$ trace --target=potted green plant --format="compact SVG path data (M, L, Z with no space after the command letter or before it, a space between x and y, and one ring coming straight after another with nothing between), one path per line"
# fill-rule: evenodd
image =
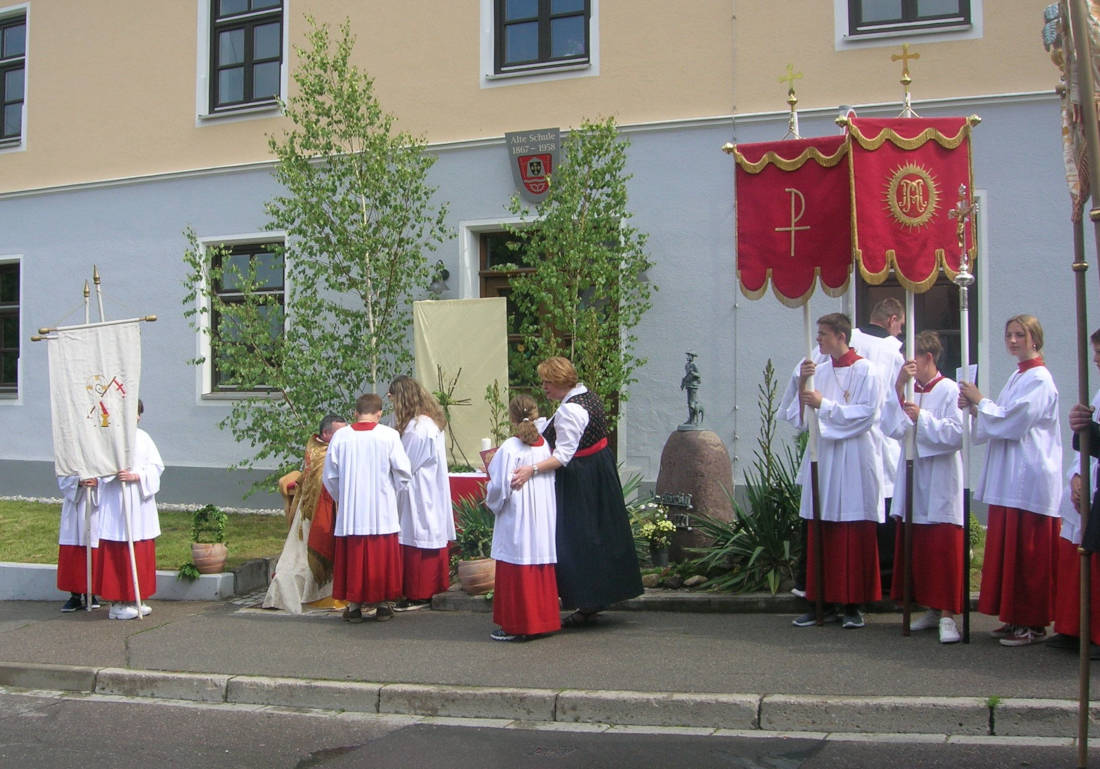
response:
M668 566L669 558L669 548L672 537L676 530L675 524L670 520L666 507L651 499L628 508L636 538L647 544L652 565L656 567Z
M482 500L471 497L461 497L453 503L456 519L456 542L459 548L459 558L457 568L457 575L463 590L469 595L482 595L493 590L495 582L495 561L490 557L493 537L494 516Z
M224 569L228 554L225 542L225 533L228 517L219 507L209 504L195 511L192 520L192 562L196 570L201 574L221 573Z

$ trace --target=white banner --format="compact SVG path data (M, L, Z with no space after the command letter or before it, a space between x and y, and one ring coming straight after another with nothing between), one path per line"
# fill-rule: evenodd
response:
M136 426L141 363L140 322L135 321L58 330L48 341L52 428L56 475L84 477L112 475L129 467Z

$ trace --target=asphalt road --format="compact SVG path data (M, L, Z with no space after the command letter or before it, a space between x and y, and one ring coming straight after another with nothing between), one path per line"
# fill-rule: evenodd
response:
M222 706L204 706L0 692L0 765L6 768L101 769L193 768L224 769L465 769L592 769L611 768L652 769L731 767L738 769L794 769L910 767L989 769L1075 767L1076 750L1065 744L970 744L838 740L700 735L677 729L658 733L623 728L600 731L534 730L420 722L415 719L293 712Z

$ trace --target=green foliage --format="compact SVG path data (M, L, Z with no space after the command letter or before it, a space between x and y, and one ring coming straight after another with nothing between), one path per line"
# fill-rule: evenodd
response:
M975 548L983 544L985 540L985 530L975 515L971 512L969 522L968 540L970 548Z
M495 519L492 513L483 502L473 497L461 497L452 504L456 515L456 542L461 552L461 558L468 560L490 557Z
M187 562L180 566L177 573L177 581L183 581L192 582L198 579L201 575L197 568L193 562Z
M714 576L708 584L709 589L743 592L757 592L767 589L774 595L785 581L793 578L793 571L801 551L799 510L800 488L796 482L799 455L788 444L778 453L775 449L776 412L778 388L773 365L769 359L764 370L764 379L758 390L758 405L761 421L752 469L744 476L748 506L741 505L730 491L730 497L736 520L725 522L709 516L693 516L693 525L713 542L709 547L696 549L701 555L691 563L697 568Z
M490 417L489 430L494 446L500 446L510 435L511 428L507 402L507 392L502 393L498 380L494 379L492 385L487 385L484 398L489 407Z
M208 504L195 511L192 518L191 535L192 541L198 543L220 543L225 542L225 532L229 517L218 507Z
M647 236L629 224L626 184L631 177L625 171L628 144L619 134L613 118L598 122L585 122L563 140L561 163L551 173L549 194L536 208L535 217L512 229L523 253L517 261L535 268L513 279L511 299L515 304L523 355L513 384L538 390L537 363L551 355L563 355L572 361L582 381L607 404L612 426L618 418L613 405L628 398L628 386L636 380L632 373L646 361L634 355L637 339L633 331L651 305L652 285L641 277L653 264L645 250ZM526 217L530 214L517 197L512 197L511 212Z
M255 274L230 274L242 287L240 302L224 303L213 290L224 276L212 268L211 253L187 230L185 315L207 336L224 373L242 392L268 391L257 396L235 400L228 416L219 424L252 452L230 469L279 464L257 487L273 487L275 479L298 463L302 443L326 412L347 413L356 397L410 368L412 353L408 338L412 299L426 295L432 272L426 254L444 240L446 208L432 201L436 190L425 182L434 159L425 152L425 141L394 129L394 118L382 110L371 78L350 62L354 39L346 20L331 40L329 27L310 18L305 47L296 48L296 95L283 105L290 127L280 136L269 136L269 147L278 161L274 174L284 191L267 203L268 229L286 232L284 254L286 286L284 334L271 339L270 300L256 294ZM231 338L215 338L200 316L213 313L234 330Z

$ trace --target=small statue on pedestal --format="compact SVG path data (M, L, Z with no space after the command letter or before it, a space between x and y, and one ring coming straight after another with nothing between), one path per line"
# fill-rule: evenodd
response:
M698 400L698 392L701 382L701 377L695 361L697 354L690 352L686 352L687 360L685 364L685 374L681 382L681 389L687 391L688 420L677 429L681 430L702 429L700 426L704 416L703 404Z

